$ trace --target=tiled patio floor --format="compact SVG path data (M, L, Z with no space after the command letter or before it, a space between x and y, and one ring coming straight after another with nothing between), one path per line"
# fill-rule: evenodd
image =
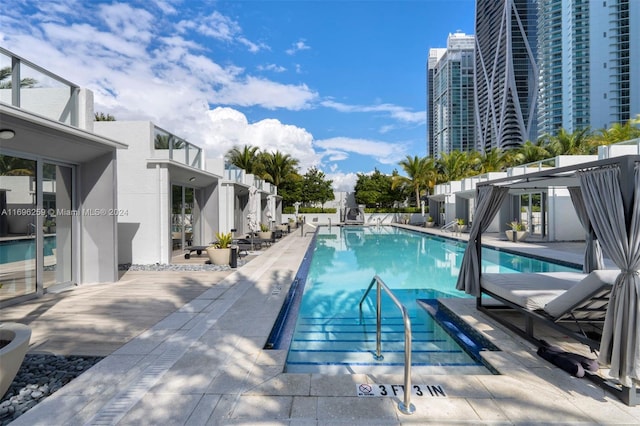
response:
M34 330L33 352L108 354L105 359L19 418L14 425L146 424L161 425L297 425L504 424L640 424L640 407L628 407L587 380L574 378L538 357L532 344L511 335L475 309L474 300L450 299L447 303L462 318L489 338L502 350L485 354L500 375L439 375L413 374L413 384L442 386L447 396L414 397L416 413L409 416L398 412L396 398L356 397L356 384L402 384L402 375L373 376L369 374L349 375L293 374L282 373L286 352L262 349L311 237L294 232L234 272L126 272L118 283L82 287L1 311L0 320L28 320ZM519 247L574 262L581 263L581 244L527 244ZM518 246L486 236L484 243Z

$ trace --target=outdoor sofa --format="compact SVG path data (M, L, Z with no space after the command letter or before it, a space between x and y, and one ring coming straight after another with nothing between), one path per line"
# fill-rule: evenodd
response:
M537 340L535 336L535 323L544 324L569 335L578 341L587 345L594 350L598 350L600 343L600 331L604 322L607 307L612 287L620 271L614 270L596 270L588 274L573 272L523 273L491 273L481 274L481 296L477 298L477 308L510 329L531 340ZM522 315L524 322L522 328L514 324L514 317L505 315L505 310L516 312Z

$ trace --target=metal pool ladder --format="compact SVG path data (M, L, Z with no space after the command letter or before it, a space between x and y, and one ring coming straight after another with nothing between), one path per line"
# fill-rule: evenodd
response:
M398 407L401 412L405 414L413 414L415 411L415 407L411 402L411 348L412 342L411 321L406 307L400 302L389 288L378 275L375 275L360 301L359 305L361 322L362 320L362 305L374 284L376 284L376 350L375 359L380 360L384 359L381 353L381 322L382 318L381 305L381 301L382 289L384 289L394 303L400 310L403 316L405 341L404 348L404 401L398 402Z

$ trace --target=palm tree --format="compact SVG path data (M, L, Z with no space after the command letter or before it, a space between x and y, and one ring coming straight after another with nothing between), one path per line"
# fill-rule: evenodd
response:
M258 163L260 162L258 153L260 148L247 145L245 145L242 149L235 147L228 151L225 157L229 163L246 171L246 173L254 174L258 174L259 168Z
M11 80L6 82L2 81L8 78L12 75L12 70L11 66L7 66L0 69L0 89L9 89L13 86ZM33 78L23 78L20 82L20 87L24 87L31 88L37 84L37 80Z
M162 134L158 133L155 137L154 144L154 149L169 149L173 142L173 149L183 149L185 145L183 141L179 139L172 135L166 134Z
M540 161L551 157L552 156L543 145L545 140L541 138L536 142L534 143L528 140L518 148L511 151L513 156L513 165L520 164L525 164Z
M449 153L443 153L441 157L437 162L439 173L439 181L444 182L455 181L473 175L474 171L472 165L472 158L468 153L455 150Z
M505 169L507 165L508 156L499 148L492 148L479 156L480 165L479 169L480 173L497 172L501 171Z
M570 133L561 128L555 136L546 135L543 139L547 142L545 147L553 156L562 155L572 155L591 154L595 151L596 147L592 142L590 138L590 129L587 127Z
M426 171L427 159L418 157L417 155L412 157L408 154L406 158L398 163L403 169L408 176L401 176L396 174L392 177L391 184L391 189L395 189L399 186L405 186L411 189L415 194L416 198L416 207L420 205L420 189L428 187L428 177Z
M640 114L634 119L628 120L625 124L615 123L608 129L601 129L598 131L598 135L594 136L594 140L599 144L603 144L607 145L627 141L640 137L640 130L637 126L640 122Z
M259 157L262 169L261 177L276 186L278 186L285 180L289 178L294 174L297 174L297 166L300 162L289 155L276 150L274 153L264 153Z

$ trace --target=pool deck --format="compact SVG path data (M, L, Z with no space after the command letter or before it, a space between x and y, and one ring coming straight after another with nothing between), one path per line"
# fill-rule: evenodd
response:
M586 379L574 378L536 355L536 347L513 335L475 309L474 299L451 300L450 307L463 319L486 336L503 351L485 354L501 375L413 375L413 384L442 386L447 396L413 397L416 412L412 415L400 414L395 397L357 397L356 384L402 384L402 370L396 375L335 375L282 373L287 352L262 349L312 235L293 232L233 272L126 272L117 283L82 286L1 310L0 320L27 322L33 329L31 353L103 355L105 359L17 419L12 425L80 425L84 424L157 425L296 425L516 424L640 424L640 407L628 407ZM581 264L583 243L511 243L491 235L484 235L483 243ZM436 233L440 230L419 230Z

